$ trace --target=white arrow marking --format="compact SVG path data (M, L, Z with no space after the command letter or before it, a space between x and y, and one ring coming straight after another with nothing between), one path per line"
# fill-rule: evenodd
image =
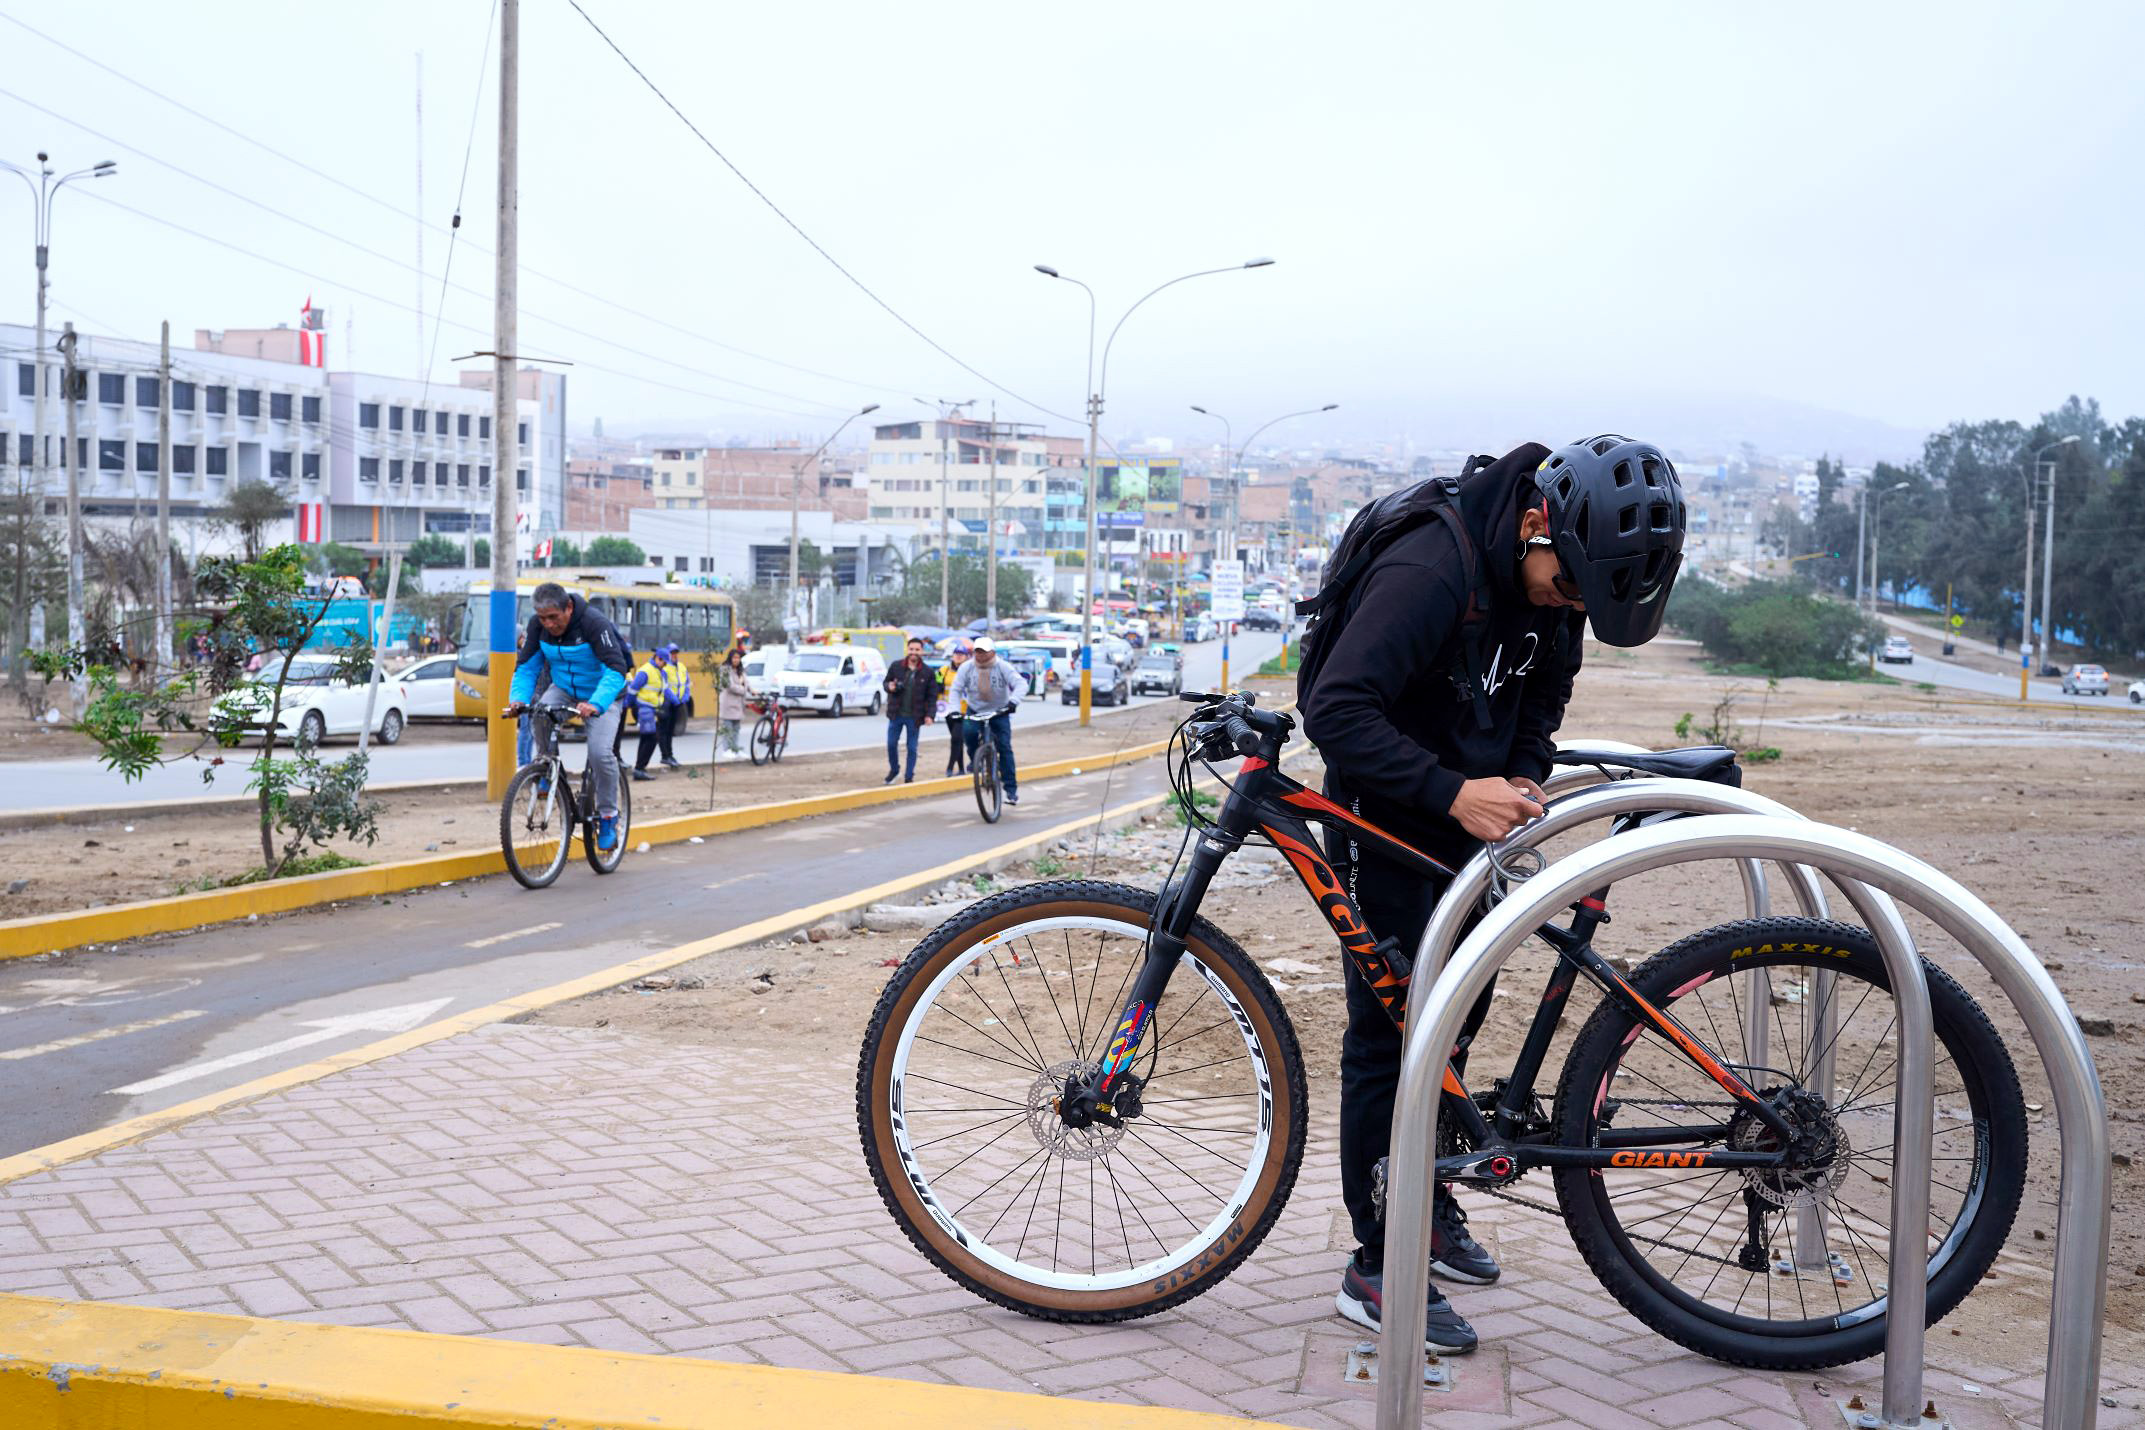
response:
M118 1095L144 1094L239 1067L308 1046L360 1032L397 1033L414 1029L453 999L446 997L435 1000L309 1021L302 1025L314 1030L278 1042L190 1066L111 1090Z
M0 1051L0 1060L21 1060L143 1030L203 1016L205 1010L187 1010L159 1017L107 1028L31 1046Z

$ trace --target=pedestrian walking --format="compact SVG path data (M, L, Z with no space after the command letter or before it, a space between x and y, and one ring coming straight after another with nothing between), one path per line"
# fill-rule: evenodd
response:
M660 746L666 768L676 768L677 763L670 749L669 686L669 655L659 646L626 680L626 696L634 705L638 744L632 778L638 782L655 778L646 767Z
M935 718L939 693L937 675L923 660L924 641L912 636L906 643L906 658L889 670L882 686L887 696L887 755L890 769L884 782L891 784L898 775L913 783L921 727ZM901 766L898 752L903 737L906 741L906 767Z
M744 650L733 645L717 673L718 760L741 757L740 740L741 725L746 713L749 692L744 667Z
M965 642L956 644L950 653L948 664L942 675L942 707L950 738L949 754L945 773L949 776L966 772L966 747L964 739L965 717L960 705L951 696L952 684L960 669L970 657L970 647Z

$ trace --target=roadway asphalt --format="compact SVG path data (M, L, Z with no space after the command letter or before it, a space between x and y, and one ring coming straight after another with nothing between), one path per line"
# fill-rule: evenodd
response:
M576 859L550 889L525 891L504 875L57 957L0 961L0 1155L10 1154L172 1105L448 1016L992 848L1081 816L1115 808L1165 788L1162 764L1151 760L1109 771L1034 783L996 826L984 825L968 792L631 853L618 874L600 878Z
M213 787L202 785L202 764L189 760L153 770L131 784L93 759L23 762L6 767L6 778L0 781L0 810L30 810L82 805L158 803L244 793L243 761L226 756L226 766ZM473 726L467 739L410 742L393 747L371 747L371 781L384 783L482 777L481 748ZM793 721L790 754L883 747L884 721L866 716L826 719L807 716ZM1231 643L1231 677L1236 683L1279 652L1278 633L1239 634ZM1211 688L1220 678L1221 644L1217 641L1186 647L1186 689ZM1053 696L1033 700L1020 718L1023 729L1077 717L1077 710ZM676 747L687 763L707 761L712 749L714 721L703 715ZM337 738L324 747L330 756L355 749L355 739ZM1161 697L1140 697L1132 702L1135 707ZM1106 718L1116 707L1106 707L1097 713Z
M1912 664L1878 664L1879 671L1907 681L1922 681L1950 688L2015 700L2020 689L2016 673L1995 674L1958 664L1928 653L1941 648L1941 638L1926 626L1902 617L1884 616L1887 626L1908 636L1916 654ZM2029 679L2029 699L2099 709L2127 706L2123 690L2118 686L2107 696L2065 695L2059 679ZM2009 659L2019 659L2013 650Z

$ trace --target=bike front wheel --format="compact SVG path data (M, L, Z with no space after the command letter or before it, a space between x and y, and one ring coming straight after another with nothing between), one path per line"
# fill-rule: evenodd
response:
M983 820L992 824L997 823L1003 812L1003 790L998 777L998 753L986 732L976 749L973 759L973 782L976 801Z
M1616 1167L1556 1171L1556 1192L1575 1242L1603 1286L1635 1316L1669 1339L1716 1360L1783 1371L1832 1367L1882 1352L1887 1317L1898 1022L1882 957L1868 930L1809 918L1742 921L1692 935L1657 954L1629 976L1634 988L1715 1052L1782 1112L1794 1131L1789 1162L1778 1168L1703 1172L1703 1149L1773 1150L1779 1135L1736 1105L1682 1053L1605 1001L1575 1039L1557 1096L1561 1145L1630 1147ZM1933 1136L1927 1320L1933 1324L1969 1293L2001 1250L2022 1196L2029 1140L2020 1083L2001 1038L1974 1000L1942 970L1923 960L1934 1017Z
M1123 1004L1145 958L1157 895L1124 885L1085 880L1029 885L979 902L926 937L891 978L869 1025L858 1069L857 1100L861 1146L883 1201L914 1245L952 1279L985 1299L1035 1317L1069 1322L1119 1322L1165 1310L1220 1284L1264 1238L1287 1201L1302 1157L1307 1107L1305 1072L1292 1025L1264 976L1234 942L1202 918L1193 922L1186 952L1153 1015L1131 1074L1114 1099L1123 1124L1070 1127L1056 1110L1067 1079L1093 1073L1119 1029Z
M501 808L501 839L507 869L525 888L540 889L556 881L567 860L575 819L571 797L549 762L525 766L512 777Z
M779 748L775 739L775 725L771 716L763 715L758 719L753 728L749 744L751 762L756 766L771 762L779 757Z

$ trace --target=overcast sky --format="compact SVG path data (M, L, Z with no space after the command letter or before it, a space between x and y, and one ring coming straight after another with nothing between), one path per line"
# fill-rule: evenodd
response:
M1238 439L1270 415L1338 401L1340 412L1276 430L1295 439L1481 446L1709 414L1727 424L1804 406L1910 430L1988 416L2030 417L2078 391L2117 415L2145 411L2142 6L2129 4L1457 5L1414 3L757 4L582 0L588 11L752 181L883 300L985 377L964 372L905 329L811 249L659 103L565 0L523 0L522 351L570 358L570 417L816 439L866 401L920 416L915 398L998 398L1000 418L1076 427L1087 351L1086 295L1031 270L1042 261L1095 286L1104 330L1145 290L1180 273L1272 255L1274 267L1196 279L1159 296L1126 324L1110 363L1106 434L1206 437L1192 402L1231 416ZM63 168L116 157L121 173L60 197L51 266L55 317L121 336L292 321L306 296L330 311L330 365L415 376L431 347L447 241L410 220L190 115L11 23L0 23L0 156L25 165L44 147ZM417 209L416 67L423 53L423 215L446 228L475 124L458 246L433 371L490 342L497 61L488 1L0 3L0 12L400 210ZM27 194L0 182L0 251L17 267L0 318L31 321Z

